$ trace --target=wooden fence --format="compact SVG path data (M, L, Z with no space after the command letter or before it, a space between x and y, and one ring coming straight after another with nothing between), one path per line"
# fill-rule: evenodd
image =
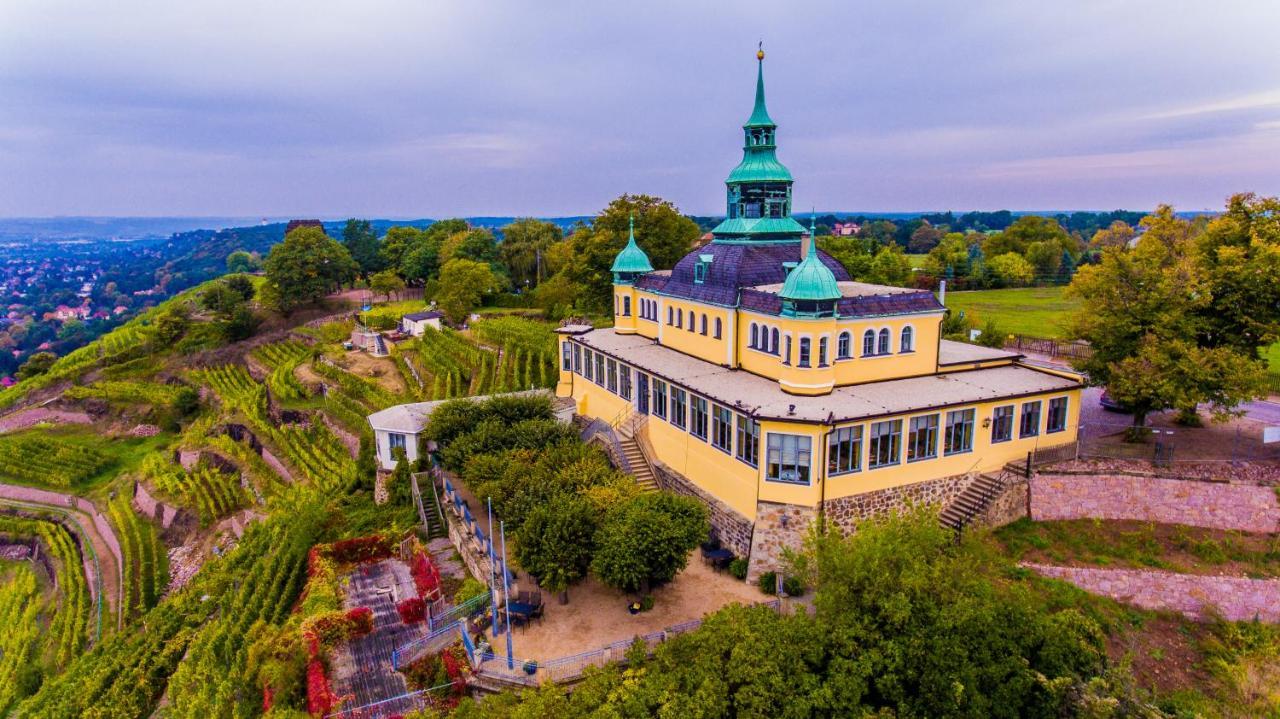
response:
M1093 351L1090 345L1081 341L1064 341L1047 338L1042 338L1020 335L1010 335L1005 341L1005 349L1029 352L1045 355L1070 359L1085 359L1091 356Z

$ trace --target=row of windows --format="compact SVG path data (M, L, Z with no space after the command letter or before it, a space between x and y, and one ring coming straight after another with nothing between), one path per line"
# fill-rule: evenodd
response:
M658 303L654 300L643 298L638 299L639 309L639 318L654 321L658 321Z
M752 466L758 466L760 426L757 421L635 369L635 381L640 383L641 393L635 398L640 411L658 417ZM633 368L597 352L566 342L563 346L562 365L566 371L572 371L629 401L633 398Z
M749 327L748 346L759 351L782 356L784 364L790 364L792 356L792 339L790 334L780 335L778 328L752 322ZM891 335L888 327L878 330L869 329L864 332L861 357L891 355ZM837 337L835 360L852 359L852 333L844 330ZM906 325L899 333L898 353L914 352L914 328ZM800 337L797 366L810 367L812 358L812 345L809 337ZM817 357L817 366L828 365L828 337L819 337Z
M698 332L703 335L708 335L709 321L706 313L699 315L691 310L687 314L687 327L685 327L686 314L682 309L667 307L667 325L686 329L690 332ZM712 336L716 339L721 339L723 331L723 320L719 317L714 317L712 321Z

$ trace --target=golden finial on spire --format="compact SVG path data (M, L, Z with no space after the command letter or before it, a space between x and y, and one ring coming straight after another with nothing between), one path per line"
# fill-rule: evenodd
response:
M758 44L758 50L756 55L759 62L765 58L765 54L762 48L762 39Z

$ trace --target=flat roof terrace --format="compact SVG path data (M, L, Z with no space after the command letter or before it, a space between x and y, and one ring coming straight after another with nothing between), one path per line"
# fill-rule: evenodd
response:
M1016 364L836 387L830 394L815 396L790 395L782 390L776 381L741 370L730 369L681 353L638 335L621 335L610 329L597 329L572 337L585 346L724 405L759 418L814 423L838 423L926 410L1078 388L1081 382ZM994 350L980 355L989 359L1017 356Z

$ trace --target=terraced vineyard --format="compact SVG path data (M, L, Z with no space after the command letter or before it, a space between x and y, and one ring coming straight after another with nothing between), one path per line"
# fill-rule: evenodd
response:
M197 382L208 385L224 403L234 407L240 407L247 403L253 403L260 392L261 387L249 374L244 367L237 365L223 365L215 368L191 371L190 375Z
M511 391L554 386L557 377L556 340L552 326L547 323L509 316L480 320L474 324L472 330L484 343L501 348L501 361L495 372L494 391Z
M156 605L168 582L168 560L166 549L153 525L136 514L128 497L122 494L108 504L108 515L120 541L123 556L122 581L124 604L122 612L127 620L139 616Z
M81 652L89 636L92 602L79 550L70 532L60 524L49 520L0 515L0 532L18 536L37 537L56 566L58 593L58 610L53 612L44 645L45 660L50 666L63 667Z
M17 434L0 436L0 479L22 483L64 488L82 485L111 467L114 462L113 456L95 446L100 441L90 436L57 435L37 430Z
M160 493L180 505L195 511L206 526L245 506L247 498L237 475L227 473L202 465L188 471L168 461L162 453L149 456L143 463L143 472Z
M437 330L428 327L422 337L414 342L412 348L424 373L423 381L430 389L431 399L443 399L481 393L480 390L490 384L497 358L495 353L478 345L459 333L450 329Z
M277 399L286 400L299 400L307 397L307 392L294 373L295 368L310 357L314 350L308 345L295 341L285 341L262 346L253 351L253 356L271 370L267 378L267 386Z
M69 399L97 399L117 403L142 404L157 406L173 404L182 390L180 386L160 384L155 382L108 380L102 380L89 385L71 387L63 394Z
M311 365L316 374L335 383L341 392L369 408L373 412L399 403L401 399L374 382L346 371L328 362L318 361Z
M0 627L4 627L0 634L0 716L4 716L15 701L20 698L21 673L33 669L41 636L39 617L42 605L41 591L34 572L27 564L14 564L6 571L0 570Z

